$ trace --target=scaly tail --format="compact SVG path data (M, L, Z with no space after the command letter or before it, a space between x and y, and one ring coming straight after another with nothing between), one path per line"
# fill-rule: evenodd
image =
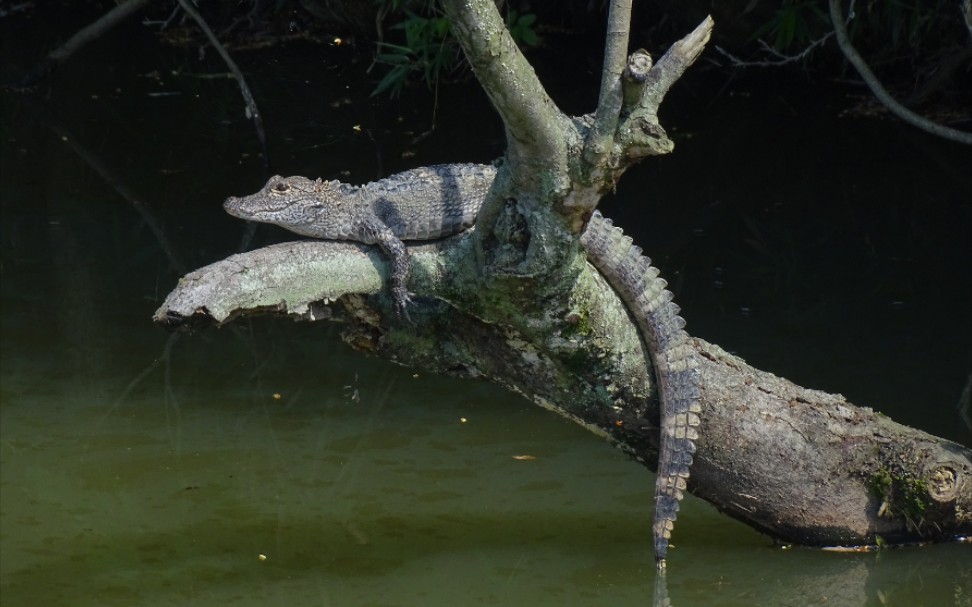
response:
M581 239L589 259L616 291L632 313L647 343L655 370L661 402L660 444L653 525L654 550L659 570L664 571L669 541L693 459L700 420L700 378L697 360L684 330L685 322L679 315L680 308L674 303L666 281L659 277L659 271L623 231L595 210Z

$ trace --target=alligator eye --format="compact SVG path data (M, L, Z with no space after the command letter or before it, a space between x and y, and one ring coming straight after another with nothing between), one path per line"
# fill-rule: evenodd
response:
M273 189L275 192L282 193L289 191L290 187L287 183L278 183L273 186Z

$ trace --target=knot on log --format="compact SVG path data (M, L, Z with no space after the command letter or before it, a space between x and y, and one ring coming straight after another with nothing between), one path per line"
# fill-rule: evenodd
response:
M953 502L957 497L957 490L958 484L956 471L950 467L946 466L941 466L931 471L927 478L928 495L937 502Z

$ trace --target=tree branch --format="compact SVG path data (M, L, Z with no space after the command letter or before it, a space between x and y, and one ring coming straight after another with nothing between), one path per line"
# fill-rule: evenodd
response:
M537 78L533 69L519 50L506 28L503 20L492 0L442 0L442 5L476 77L485 90L503 121L507 131L508 155L517 160L511 164L515 167L522 161L522 172L513 177L520 183L527 185L535 174L531 169L539 159L565 158L567 142L565 136L568 124Z
M657 109L668 90L682 75L687 68L692 65L704 49L710 38L714 22L711 16L707 16L692 32L674 44L654 66L649 75L649 83L645 91L642 102L645 107Z
M941 125L916 114L903 106L889 94L851 43L846 29L840 0L829 0L830 14L839 47L850 63L854 66L874 95L883 104L894 114L906 122L932 134L961 143L972 146L972 134ZM853 17L852 13L849 18Z
M312 321L321 311L320 303L332 301L349 294L374 294L382 289L382 277L378 270L383 262L377 252L355 244L324 241L305 241L296 243L285 243L235 255L185 275L153 318L156 322L169 326L224 324L241 314L274 312Z
M972 41L972 0L963 0L959 8L964 22L970 37L970 41Z
M583 217L595 208L604 194L611 189L626 169L646 156L670 153L675 146L657 120L658 108L670 87L698 57L708 40L714 23L710 16L705 18L695 30L673 45L654 66L649 54L641 48L629 56L622 86L623 112L613 136L612 157L602 160L597 178L589 179L593 169L588 165L576 170L573 186L562 206L568 214ZM584 124L591 124L593 118L586 116L578 120ZM573 228L579 231L582 223L575 221Z
M608 159L609 148L612 144L617 125L622 104L621 76L626 64L630 25L631 0L613 0L610 6L605 40L606 44L599 99L592 127L588 133L585 141L584 156L586 162L592 167L602 166Z

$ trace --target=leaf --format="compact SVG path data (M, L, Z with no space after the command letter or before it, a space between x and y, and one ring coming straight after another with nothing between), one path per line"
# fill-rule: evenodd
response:
M539 38L537 34L531 29L521 32L521 39L522 43L533 48L539 44Z
M369 96L374 97L390 90L390 96L397 97L404 86L407 75L409 71L407 67L399 65L390 70L381 80Z
M531 12L520 17L517 21L517 25L521 27L528 28L532 26L536 22L537 16Z
M379 54L375 57L377 61L390 64L405 64L410 62L412 60L410 58L402 54Z

